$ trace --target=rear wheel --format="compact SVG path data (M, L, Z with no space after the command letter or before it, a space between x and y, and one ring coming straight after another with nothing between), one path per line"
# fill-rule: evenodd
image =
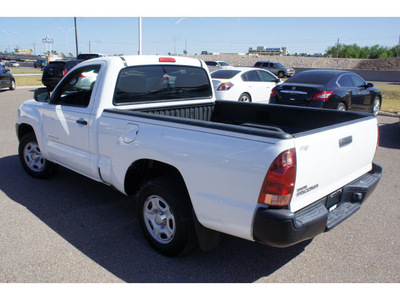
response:
M283 71L279 71L278 73L278 77L281 78L282 78L286 75L285 74Z
M151 180L141 188L138 195L139 207L139 219L144 235L152 247L161 253L168 256L175 256L181 254L184 250L189 249L195 244L195 235L191 204L185 188L182 183L175 179L170 177L159 177Z
M52 177L58 169L58 165L51 162L47 160L43 157L35 136L34 133L29 133L21 139L19 146L19 158L22 165L26 172L30 175L36 178L42 179L46 179Z
M239 98L238 101L241 102L252 102L251 99L250 95L247 93L242 93Z

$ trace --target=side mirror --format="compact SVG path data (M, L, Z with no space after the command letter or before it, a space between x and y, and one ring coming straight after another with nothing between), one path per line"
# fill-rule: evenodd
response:
M50 93L48 89L46 88L36 88L34 92L34 99L39 102L46 102L48 101L50 97Z
M367 83L367 88L375 87L374 86L374 84L372 83Z

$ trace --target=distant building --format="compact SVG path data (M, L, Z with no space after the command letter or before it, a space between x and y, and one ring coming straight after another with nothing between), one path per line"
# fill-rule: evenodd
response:
M248 53L251 54L270 55L281 55L285 56L289 54L289 52L286 47L276 48L268 48L264 46L257 46L256 50L251 47L249 49Z

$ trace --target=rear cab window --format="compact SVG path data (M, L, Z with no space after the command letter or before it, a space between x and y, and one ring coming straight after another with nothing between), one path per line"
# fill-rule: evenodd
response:
M191 66L167 65L151 65L147 66L138 66L128 67L121 70L117 82L113 102L115 106L138 103L169 101L204 98L212 98L212 90L208 75L205 69Z

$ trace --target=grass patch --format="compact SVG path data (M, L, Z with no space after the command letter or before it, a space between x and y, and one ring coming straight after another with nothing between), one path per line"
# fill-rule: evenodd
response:
M15 78L17 89L18 87L19 86L43 86L43 84L41 80L41 76L22 76L20 77L14 77L14 80Z
M400 85L398 86L384 85L386 86L375 86L378 88L382 91L382 95L383 101L381 109L382 111L395 113L400 112Z
M13 75L20 74L42 74L42 70L40 68L28 67L17 67L19 68L11 67L5 67L11 70L10 71Z

